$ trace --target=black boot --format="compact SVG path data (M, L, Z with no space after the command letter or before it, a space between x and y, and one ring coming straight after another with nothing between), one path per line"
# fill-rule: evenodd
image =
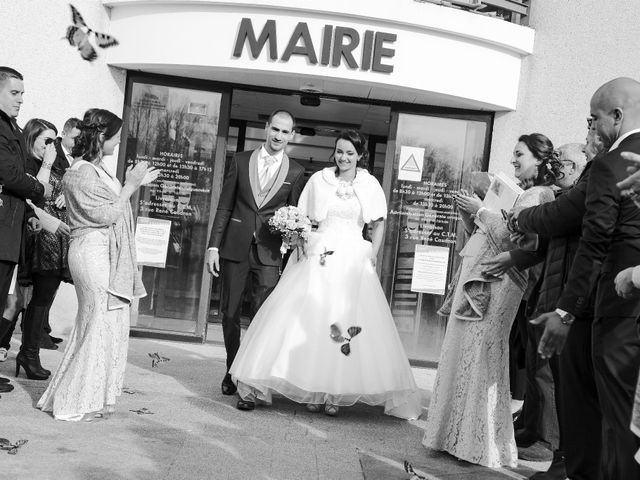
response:
M538 472L529 478L532 480L566 480L565 457L563 451L556 450L553 454L553 458L552 462L550 466L546 472Z
M44 380L48 379L50 372L44 370L40 362L39 353L39 344L44 322L48 311L47 307L35 306L29 305L25 313L23 321L23 341L19 352L16 358L16 377L18 376L20 367L24 368L27 378L37 380Z

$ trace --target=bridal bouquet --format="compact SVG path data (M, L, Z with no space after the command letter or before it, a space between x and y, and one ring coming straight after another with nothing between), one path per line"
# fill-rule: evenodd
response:
M280 248L280 253L284 256L288 250L293 248L306 239L311 231L311 221L302 213L298 207L292 206L285 206L280 208L275 212L274 216L269 219L270 232L282 234L282 244Z

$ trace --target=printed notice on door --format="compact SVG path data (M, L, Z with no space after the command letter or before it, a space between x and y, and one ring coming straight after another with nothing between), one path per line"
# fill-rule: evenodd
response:
M165 268L172 221L168 220L138 216L137 221L136 232L135 236L136 246L137 263L141 265L160 268Z
M441 295L445 295L449 257L449 247L432 246L419 244L415 246L414 262L411 286L411 291L415 292Z
M405 146L401 146L398 173L398 180L418 182L422 180L422 175L424 163L424 155L425 149L423 148Z

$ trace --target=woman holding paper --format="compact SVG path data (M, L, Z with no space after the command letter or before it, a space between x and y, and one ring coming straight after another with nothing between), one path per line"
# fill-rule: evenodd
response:
M144 296L145 292L137 268L130 198L140 187L155 180L159 173L143 161L128 170L124 186L105 169L102 160L105 155L111 155L119 142L122 120L108 110L90 109L85 114L72 154L76 160L66 173L63 182L71 230L71 241L69 251L69 265L78 297L78 312L65 354L47 389L36 406L42 410L52 412L56 419L70 421L90 421L96 418L103 418L113 412L116 398L121 393L128 347L130 305L133 298Z
M517 466L517 453L511 416L508 368L508 356L510 328L527 285L527 273L511 268L504 274L496 276L487 274L481 262L517 247L510 242L510 233L500 211L483 206L479 198L462 193L455 196L458 208L471 236L461 252L462 262L453 286L448 293L440 313L449 317L423 441L425 447L446 451L463 460L490 467ZM555 199L549 185L553 184L558 172L558 164L552 162L553 145L546 136L534 133L520 137L514 149L512 163L515 175L524 191L516 200L518 206L531 206ZM497 175L490 190L503 190L502 199L518 193L518 189ZM499 189L495 182L502 182Z
M20 283L33 284L33 294L24 314L22 326L23 341L16 359L16 377L22 367L29 379L44 380L49 377L50 371L43 368L40 362L39 349L44 339L49 340L44 346L57 348L42 328L48 320L48 314L61 281L71 281L67 263L68 237L69 230L66 224L66 212L59 207L62 194L62 177L64 173L64 166L56 163L56 151L54 143L57 135L57 128L51 123L42 119L35 118L28 121L23 132L28 155L26 171L40 179L44 179L50 187L50 197L37 207L30 203L36 212L45 212L52 221L48 223L49 231L42 230L27 236L24 257L19 268ZM33 211L28 222L33 225ZM12 332L13 328L7 329Z

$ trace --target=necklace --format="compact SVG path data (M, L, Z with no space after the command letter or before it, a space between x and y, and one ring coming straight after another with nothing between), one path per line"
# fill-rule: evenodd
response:
M344 200L351 199L355 194L353 186L353 181L348 181L350 182L340 180L336 191L336 195L340 198Z

